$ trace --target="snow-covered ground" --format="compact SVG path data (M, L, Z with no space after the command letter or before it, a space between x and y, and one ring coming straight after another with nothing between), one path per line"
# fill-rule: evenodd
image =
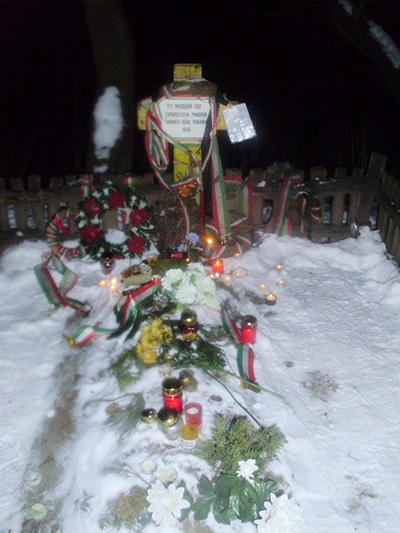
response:
M243 389L233 377L224 381L240 400L266 427L276 423L288 440L269 470L285 479L284 490L299 503L303 519L303 533L397 533L400 529L400 469L399 454L400 432L400 275L398 267L385 256L385 248L377 232L362 227L361 237L332 244L317 245L306 240L267 236L259 248L249 251L243 257L224 260L226 273L240 264L248 270L248 275L232 282L239 295L249 290L261 296L260 284L264 284L278 296L275 307L260 306L249 299L240 298L241 311L258 318L255 372L260 385L284 396L282 400L266 393L257 394ZM29 516L26 495L31 447L44 421L54 415L54 403L57 392L53 371L72 352L62 335L72 333L73 310L63 310L50 316L42 314L50 307L36 280L33 269L47 249L45 242L26 242L7 249L0 261L0 288L2 307L0 335L0 424L0 532L19 532L24 519ZM125 458L138 473L143 461L150 457L160 466L174 466L189 488L195 487L195 481L187 466L197 467L199 460L173 446L165 449L166 439L155 429L144 434L137 430L121 442L111 428L105 425L105 407L121 394L114 378L106 372L111 357L121 352L123 339L109 340L100 337L83 349L75 411L76 427L73 434L60 449L57 461L64 471L53 494L43 494L40 502L49 508L52 498L62 499L59 525L63 533L93 533L99 531L98 521L104 514L107 500L133 484L133 479L105 473L104 469ZM79 282L70 295L93 303L93 320L111 321L112 297L96 283L102 278L98 264L86 260L67 263L79 275ZM204 412L203 436L210 435L214 411L207 399L212 393L223 397L222 412L245 414L224 389L198 371L194 371L200 383L196 392L190 393L190 399L202 403ZM132 384L126 392L145 391L146 407L162 407L160 385L166 368L154 367L146 372L146 381ZM215 531L257 531L252 524L222 526L209 519L207 524ZM202 321L216 322L220 319L210 312L199 315ZM168 531L165 527L148 526L147 531ZM275 268L277 262L285 266L281 274ZM280 277L287 283L283 286L276 285ZM118 272L127 266L120 262ZM170 531L180 531L179 524Z

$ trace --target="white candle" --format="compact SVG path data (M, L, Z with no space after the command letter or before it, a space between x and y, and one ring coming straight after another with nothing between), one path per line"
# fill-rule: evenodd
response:
M277 298L274 294L270 293L266 295L266 301L267 305L275 305L277 300Z
M277 283L279 286L285 286L286 284L287 283L283 280L278 280Z
M267 290L267 286L264 284L260 284L259 286L259 290L261 291L265 291Z
M284 268L285 267L281 264L277 264L275 268L277 269L275 270L282 271Z

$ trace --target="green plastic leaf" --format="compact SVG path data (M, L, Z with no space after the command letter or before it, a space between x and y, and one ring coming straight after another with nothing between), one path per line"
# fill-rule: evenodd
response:
M265 481L259 478L255 478L253 481L253 488L256 495L255 499L258 506L260 510L264 508L264 502L269 500L271 492L276 492L277 488L277 483L274 481Z
M222 509L220 504L216 499L213 504L213 511L214 517L218 523L229 525L231 521L232 520L236 518L234 511L228 508L223 508Z
M194 502L193 498L187 489L186 486L185 482L183 480L179 483L178 487L183 487L184 489L183 498L189 502L190 506L190 507L181 510L181 515L179 519L180 522L182 522L188 517L190 512L192 509Z
M208 516L211 510L212 505L215 500L215 495L211 483L205 475L202 475L199 482L197 486L200 496L194 503L192 506L192 510L194 511L194 517L196 521L205 520Z
M200 479L199 484L198 482L197 488L199 492L199 494L203 495L214 496L214 493L213 488L208 478L203 474Z

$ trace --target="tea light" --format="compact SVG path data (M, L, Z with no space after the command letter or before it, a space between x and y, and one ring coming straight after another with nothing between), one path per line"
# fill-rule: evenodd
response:
M224 272L224 269L223 260L219 259L216 259L212 261L212 269L214 274L218 276Z
M211 256L212 250L212 246L213 242L211 238L207 238L206 240L206 244L203 248L203 255L205 258L209 258Z
M226 275L222 278L222 282L223 281L226 283L231 283L232 281L232 277L230 275Z
M232 270L231 274L236 278L240 278L245 277L248 275L248 270L241 266L239 266Z
M286 282L285 281L280 279L280 280L277 281L277 285L280 286L285 286L286 284Z
M98 282L98 285L102 287L105 287L107 285L107 281L106 280L102 280Z
M141 463L141 469L144 474L151 474L155 472L157 470L157 466L155 462L151 460L146 460Z
M241 341L245 344L254 344L256 339L257 319L251 315L247 315L242 318L241 323Z
M241 253L240 252L236 252L234 255L235 258L240 258L241 257Z
M112 292L116 292L118 289L118 279L115 277L113 277L110 281L110 287Z
M265 291L267 290L267 286L264 284L260 284L259 286L259 290L261 291Z
M275 268L277 271L282 271L284 268L285 267L281 264L277 264Z
M271 306L276 304L277 298L274 294L270 293L266 295L266 303Z
M181 415L183 410L182 399L182 384L179 378L170 377L165 379L162 384L163 400L165 408L174 409Z
M209 278L213 280L217 278L217 276L213 273L212 272L209 276Z
M202 424L202 407L200 404L193 402L186 404L184 409L186 424L192 425L200 428Z

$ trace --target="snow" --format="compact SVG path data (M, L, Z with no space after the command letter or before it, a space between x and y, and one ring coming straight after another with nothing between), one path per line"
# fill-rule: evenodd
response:
M353 10L353 4L348 0L339 0L339 2L338 2L346 12L349 15L347 16L352 16Z
M224 382L263 425L277 424L288 440L269 469L284 479L283 490L301 506L304 533L394 533L400 530L400 464L398 460L400 437L399 405L400 335L400 276L398 267L388 258L378 233L364 227L359 238L323 245L296 238L267 236L260 246L237 258L224 259L225 273L241 266L249 275L232 280L231 286L238 292L241 312L258 318L255 372L260 385L283 396L283 400L266 393L259 394L243 389L233 377ZM47 249L45 242L24 242L5 251L0 261L0 289L2 296L0 372L1 397L0 474L0 531L18 533L27 514L26 487L28 476L37 465L32 463L32 446L45 420L55 415L57 394L55 368L73 351L62 337L78 325L70 308L47 316L48 304L34 276L33 268ZM111 358L122 352L123 338L108 340L102 337L73 353L80 353L78 392L74 407L75 429L58 451L57 462L63 469L54 493L41 493L39 501L49 509L58 497L62 502L58 525L66 533L98 533L98 520L103 516L107 501L141 481L134 477L124 477L103 471L117 460L125 461L149 483L152 475L141 472L141 463L151 460L157 464L156 474L168 467L176 468L178 481L183 478L192 492L197 482L191 470L211 474L210 467L153 428L141 428L120 441L114 431L105 424L105 409L115 398L123 406L131 399L122 394L143 391L146 407L161 408L160 384L168 368L161 366L147 369L145 381L134 382L123 393L107 370ZM112 324L114 298L119 297L96 285L102 277L98 264L87 259L68 262L68 267L79 275L79 281L70 296L93 303L93 312L86 322ZM187 398L204 406L201 439L211 435L214 412L245 414L222 387L197 370L193 371L200 384L196 392L186 393ZM259 306L243 296L246 290L263 296L259 286L263 284L278 297L274 307ZM210 516L207 522L213 532L256 532L253 524L218 525ZM200 322L214 324L220 319L214 309L198 311ZM214 393L223 398L222 407L213 407L207 399ZM150 526L145 531L181 531L181 525L171 528ZM129 264L119 260L113 276ZM228 353L230 364L235 365L234 353ZM280 262L285 268L279 272L274 267ZM282 278L287 285L277 285Z
M119 90L115 87L106 87L103 94L99 98L97 102L93 113L95 124L95 129L93 137L93 141L95 146L95 154L98 159L105 162L101 165L97 166L94 170L98 172L106 172L108 168L107 161L116 142L120 138L124 123L123 124L122 111Z

